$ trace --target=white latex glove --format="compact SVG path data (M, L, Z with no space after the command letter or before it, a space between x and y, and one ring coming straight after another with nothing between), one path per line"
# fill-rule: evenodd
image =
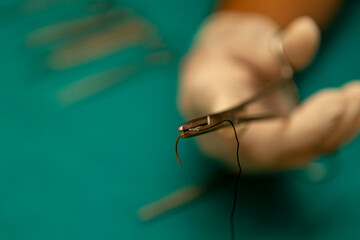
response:
M212 15L198 33L192 48L186 56L182 67L179 92L179 107L185 117L189 119L224 110L237 104L251 96L259 90L260 81L238 58L243 58L255 65L261 74L274 78L280 76L281 68L279 57L275 55L270 46L280 35L284 52L287 59L295 70L303 69L312 59L317 49L319 42L319 29L313 20L307 17L302 17L295 20L285 29L280 31L275 23L262 15L224 12ZM360 128L360 81L353 81L338 89L325 89L315 94L294 111L287 117L252 123L242 133L238 128L238 134L240 138L240 153L243 170L250 172L275 171L302 167L321 154L332 152L355 136ZM197 137L200 148L209 156L219 160L232 169L237 170L236 159L236 143L232 129L228 128ZM271 105L272 110L282 106L284 99L277 99L259 107L265 110Z

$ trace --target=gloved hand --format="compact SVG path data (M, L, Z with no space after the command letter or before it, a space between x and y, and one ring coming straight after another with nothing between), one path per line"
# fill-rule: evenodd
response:
M259 91L259 87L264 85L257 76L264 75L271 79L279 78L283 67L281 58L286 59L295 70L300 70L310 63L318 47L320 31L315 22L307 17L302 17L295 20L282 30L271 20L262 15L230 12L222 12L215 14L208 19L202 27L196 37L193 45L183 62L181 72L178 104L184 116L189 119L224 110L237 105ZM360 81L353 81L338 89L325 89L315 94L296 109L287 117L251 123L244 131L238 130L240 145L240 153L242 168L247 172L256 172L273 171L298 168L304 166L319 155L333 151L348 141L357 134L360 128ZM237 170L236 159L236 143L232 129L227 128L197 137L198 144L205 154L221 161L232 169ZM262 110L281 108L286 100L282 98L277 98L256 107L264 109ZM273 44L281 43L284 56L277 56L272 49ZM258 73L254 73L243 61L238 59L246 60L256 67Z

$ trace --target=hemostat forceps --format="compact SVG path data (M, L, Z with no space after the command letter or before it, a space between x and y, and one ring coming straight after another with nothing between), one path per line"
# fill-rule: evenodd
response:
M226 121L230 121L236 124L268 119L284 116L284 113L265 113L252 116L245 114L243 110L250 104L255 102L260 99L265 97L277 90L284 87L288 88L287 93L296 96L296 105L297 103L297 94L296 89L292 80L288 79L283 79L272 83L268 86L263 89L255 95L249 99L237 106L228 110L223 111L218 113L210 114L187 122L181 125L178 129L180 133L179 137L186 138L197 136L202 134L222 128L227 126Z

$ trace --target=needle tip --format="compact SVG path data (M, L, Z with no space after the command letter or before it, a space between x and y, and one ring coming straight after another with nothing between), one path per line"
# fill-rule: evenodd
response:
M181 135L179 135L176 140L175 145L175 154L178 161L181 167L182 167L182 164L178 155L177 148L178 143L180 136Z

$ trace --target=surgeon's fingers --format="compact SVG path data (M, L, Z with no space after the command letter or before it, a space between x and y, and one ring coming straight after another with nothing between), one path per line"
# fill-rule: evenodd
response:
M300 167L317 156L332 151L358 132L359 128L359 117L355 110L359 107L359 98L356 94L358 88L357 83L338 90L325 90L316 94L307 101L299 108L287 119L279 119L253 124L245 133L241 139L241 150L244 154L244 158L249 158L256 165L275 170ZM353 95L353 100L348 100L351 99Z
M330 151L336 149L340 145L345 143L351 139L358 131L360 126L360 81L354 81L347 84L343 87L344 100L344 104L346 104L346 110L337 129L333 131L329 138L325 140L324 144L324 148Z
M317 50L320 40L320 30L315 21L309 17L303 16L298 18L293 21L283 30L282 35L283 49L285 56L289 62L292 67L296 70L302 69L309 64L312 60Z
M320 39L320 31L315 21L309 17L305 16L300 17L294 20L284 29L280 29L273 20L262 15L251 13L220 12L211 16L197 36L195 47L202 48L218 49L231 57L245 59L253 64L259 71L270 76L277 76L281 73L284 61L289 62L294 69L298 70L303 68L310 63L314 56L318 47Z

